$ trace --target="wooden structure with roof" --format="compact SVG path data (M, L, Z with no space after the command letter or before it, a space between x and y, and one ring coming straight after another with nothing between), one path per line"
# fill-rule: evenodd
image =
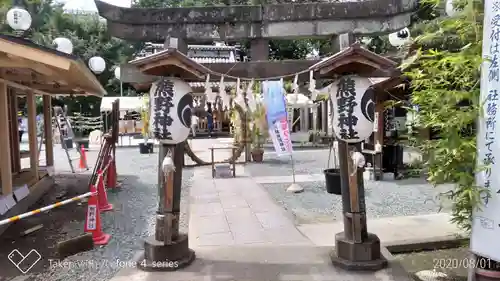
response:
M227 63L234 64L236 60L231 52L236 52L236 48L232 46L192 45L188 45L187 52L187 56L177 49L168 48L164 49L162 44L152 44L137 58L129 62L130 65L136 67L142 74L149 75L150 79L143 83L134 85L135 88L144 90L149 88L157 73L149 71L143 71L140 66L141 62L146 62L149 66L149 61L159 57L163 57L168 50L177 52L174 56L178 56L177 60L188 63L186 65L193 65L194 63L203 69L203 71L211 71L200 63L204 62L207 63L214 61L221 63ZM230 123L227 112L218 107L213 106L214 112L214 133L224 133L224 128L227 128L226 133L229 133ZM178 75L182 75L183 79L188 80L193 92L193 98L199 105L203 99L204 101L205 82L193 82L196 81L203 81L203 79L190 75L184 75L178 72ZM196 113L200 118L196 128L197 134L209 132L204 110L197 107ZM219 91L219 82L210 82L213 91ZM236 86L236 82L231 81L225 82L226 87ZM142 126L142 122L135 122L135 131L142 131L137 127ZM231 55L234 58L230 59ZM139 104L139 99L136 100Z
M374 125L376 129L368 140L364 142L364 153L374 157L368 157L368 161L373 164L376 169L379 173L384 170L383 156L384 148L381 153L376 153L374 145L378 142L384 147L390 144L385 134L384 114L386 113L384 106L384 102L398 96L402 98L404 94L398 85L405 83L404 78L398 68L398 63L368 50L364 48L358 43L354 43L348 48L322 60L308 69L315 71L316 79L332 79L344 75L355 74L369 78L375 91L375 112L377 124Z
M53 185L53 179L50 172L54 170L54 152L53 148L51 99L58 95L85 95L104 96L106 92L94 75L78 57L38 45L30 41L20 38L0 34L0 131L6 137L0 138L0 216L14 215L23 212ZM21 160L21 155L18 128L18 97L24 97L28 108L29 164ZM43 101L43 134L45 141L45 155L40 158L45 158L45 164L40 164L38 137L36 123L36 98L41 96ZM30 192L26 196L21 196L15 191L21 187Z

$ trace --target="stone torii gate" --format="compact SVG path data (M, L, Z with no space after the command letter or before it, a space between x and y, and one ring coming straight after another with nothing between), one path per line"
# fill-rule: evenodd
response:
M251 39L251 62L203 64L211 71L234 77L264 79L274 77L292 76L313 66L318 78L334 69L341 71L343 65L336 65L335 59L326 60L328 65L322 66L318 60L269 62L269 39L290 39L324 37L331 38L333 51L338 52L352 44L353 34L368 34L387 33L399 30L409 25L411 16L418 6L418 0L382 0L362 2L248 5L244 6L219 6L153 9L145 8L124 8L111 5L99 0L95 0L100 15L108 20L108 30L112 36L128 40L159 42L164 42L168 45L172 38L178 38L177 49L180 53L186 53L188 43L201 43L209 41L224 41L228 42L246 39ZM361 245L349 241L338 244L342 246L339 265L349 268L381 268L387 263L380 258L380 245L377 237ZM393 77L394 70L389 63L374 64L377 60L362 59L362 64L370 67L362 68L365 77ZM366 221L362 215L356 222L362 228L356 227L355 233L362 236L366 229ZM309 75L305 73L297 78L302 81L307 81ZM347 42L339 42L343 34L347 34ZM156 256L164 256L164 250L157 250ZM360 254L353 251L366 251L366 254ZM343 192L347 199L349 192ZM346 72L353 72L350 67Z
M320 60L299 60L269 61L269 39L331 38L332 52L336 53L350 46L354 41L354 35L359 34L367 35L388 33L399 30L409 25L412 13L418 8L418 0L383 0L360 2L246 5L176 8L127 8L115 6L99 0L95 0L99 14L107 20L108 30L112 36L128 40L169 44L170 38L177 38L177 49L183 53L187 53L187 43L192 44L219 41L233 42L249 38L251 43L250 54L252 61L233 63L208 63L203 65L215 73L223 73L228 76L255 79L262 79L273 77L292 76L320 62ZM132 65L125 64L121 66L121 81L128 83L140 83L151 82ZM366 75L372 77L391 77L391 73L376 68L372 73ZM298 76L298 82L309 81L309 74L305 72ZM218 77L211 74L211 81L218 81Z
M162 43L171 38L179 38L178 50L184 53L188 43L190 44L220 41L232 42L251 39L250 55L253 61L234 64L220 63L203 64L212 71L242 78L262 78L284 76L302 71L317 63L317 60L278 61L272 62L267 61L269 56L268 39L331 38L333 51L337 52L353 43L351 40L341 44L342 34L385 34L399 30L409 25L412 13L418 8L418 0L383 0L360 2L283 4L248 5L174 8L127 8L111 5L99 0L95 0L99 14L107 20L108 31L115 37L135 41L146 41ZM307 81L309 77L306 73L299 76L299 81Z

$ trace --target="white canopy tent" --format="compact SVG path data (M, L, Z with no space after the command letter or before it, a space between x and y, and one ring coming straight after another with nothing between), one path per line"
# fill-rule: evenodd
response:
M297 93L299 94L288 94L286 95L287 107L298 108L307 108L314 107L315 105L313 101L303 94Z
M119 100L119 104L120 108L119 109L121 112L126 111L139 111L143 106L143 98L141 97L103 97L101 102L100 111L103 112L108 112L112 110L112 102L113 102L117 99Z

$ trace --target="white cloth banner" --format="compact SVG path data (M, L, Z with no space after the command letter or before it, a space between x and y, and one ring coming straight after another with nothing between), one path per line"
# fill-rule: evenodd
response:
M288 126L288 122L287 118L282 118L278 120L269 125L269 133L273 143L275 150L278 155L291 155L293 151L291 142L290 133Z
M481 186L491 190L491 198L483 198L484 206L479 210L474 210L473 214L472 231L470 241L471 251L480 256L491 259L496 261L500 261L500 243L498 243L498 238L500 234L500 221L499 217L500 211L500 173L497 172L500 168L500 146L498 140L500 140L500 131L496 130L495 124L500 121L497 113L500 91L500 69L497 58L500 51L498 47L500 43L500 26L499 22L500 12L500 0L487 0L484 5L484 19L482 55L484 59L481 69L481 88L480 101L483 106L483 114L478 121L477 145L479 166L486 166L486 170L476 173L476 183Z

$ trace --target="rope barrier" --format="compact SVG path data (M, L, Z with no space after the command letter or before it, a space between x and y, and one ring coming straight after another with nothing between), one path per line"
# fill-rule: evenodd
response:
M0 221L0 226L20 220L24 218L50 210L67 204L73 202L78 201L87 197L89 197L96 194L97 193L88 192L86 193L78 196L65 200L40 208L32 211L8 218Z

